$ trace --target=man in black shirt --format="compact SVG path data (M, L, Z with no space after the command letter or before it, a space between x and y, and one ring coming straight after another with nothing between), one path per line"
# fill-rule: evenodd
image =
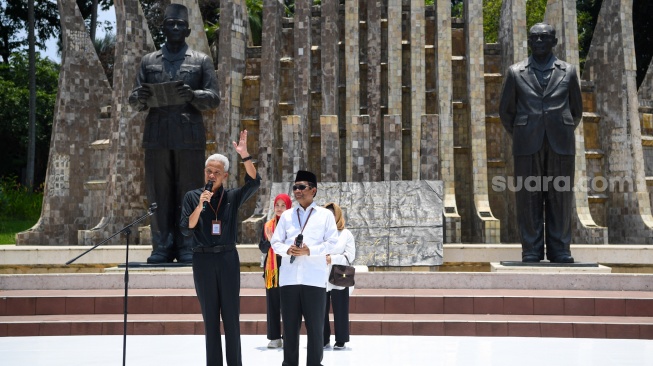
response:
M236 151L241 157L246 170L245 183L241 188L225 189L222 185L228 178L229 161L225 156L218 154L211 155L206 161L204 173L206 187L187 192L184 198L180 225L182 233L186 236L193 236L193 273L196 292L200 303L205 327L207 365L222 365L222 352L220 328L220 315L224 323L227 366L242 366L239 317L240 264L236 245L238 208L258 190L261 179L247 151L247 130L240 133L240 143L233 142ZM212 186L207 183L212 182Z

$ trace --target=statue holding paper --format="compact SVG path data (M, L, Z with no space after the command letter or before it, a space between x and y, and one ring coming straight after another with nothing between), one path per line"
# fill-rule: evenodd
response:
M192 262L191 243L181 233L178 227L181 214L181 201L185 192L204 186L203 174L206 144L205 131L201 111L217 108L220 102L217 77L210 57L203 53L191 50L185 41L191 32L188 21L188 10L184 5L172 4L166 7L162 29L167 41L160 50L147 54L142 58L134 89L129 98L130 105L138 111L148 111L144 129L142 146L145 150L145 176L147 197L150 203L156 202L159 208L151 221L153 253L148 259L148 263L166 263L174 261L188 263Z

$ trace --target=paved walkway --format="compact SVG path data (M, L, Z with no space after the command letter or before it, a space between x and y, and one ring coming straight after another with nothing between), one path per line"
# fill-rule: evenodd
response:
M653 340L594 339L483 337L364 336L354 336L345 350L325 349L323 366L371 366L384 365L415 366L424 365L489 366L493 365L510 366L586 366L640 366L653 365ZM0 363L4 366L89 366L114 366L122 364L123 336L54 336L50 337L10 337L0 338ZM149 336L136 335L127 337L127 366L167 365L182 366L204 365L204 337L192 335L162 336ZM262 335L244 335L242 339L243 365L282 365L283 351L266 349L267 341ZM306 337L301 336L300 366L305 365Z

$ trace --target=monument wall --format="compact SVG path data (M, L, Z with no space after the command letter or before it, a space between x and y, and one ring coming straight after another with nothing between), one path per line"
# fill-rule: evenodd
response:
M240 128L250 131L250 149L264 182L258 195L243 207L240 243L256 243L271 200L273 182L290 182L299 168L315 171L322 184L377 182L391 186L397 181L442 181L442 240L447 243L518 243L512 191L497 188L493 179L512 177L511 138L504 132L498 117L498 98L506 67L526 57L526 0L503 1L499 44L485 44L482 29L482 0L468 0L463 18L452 18L448 1L436 1L434 6L424 6L424 0L330 1L314 7L311 0L297 0L295 18L284 18L281 0L264 0L262 47L246 46L247 16L243 0L222 2L217 64L222 103L215 116L205 119L210 136L206 152L226 152L233 164L229 186L241 181L245 172L228 145ZM590 188L575 192L574 243L651 243L650 193L653 180L653 129L651 119L651 71L638 95L635 84L631 7L627 1L604 0L583 79L584 118L576 133L576 174L590 179L628 177L634 190L617 194ZM132 88L129 82L114 84L112 101L107 100L106 84L92 91L105 91L89 113L64 107L76 77L70 72L62 72L51 157L43 215L36 229L19 235L21 244L83 244L72 231L93 229L101 217L130 216L147 207L145 202L106 197L91 189L94 180L97 187L127 180L134 186L109 191L113 196L134 191L139 198L138 150L132 142L141 138L135 116L118 101ZM560 44L555 53L573 64L579 63L574 0L548 0L546 20L556 27ZM97 140L106 140L108 158L114 168L75 175L60 169L63 154L73 159L91 159L86 150ZM146 33L124 45L135 71L138 56L146 52L147 27L136 9L117 2L126 20ZM52 203L59 198L58 179L81 181L64 199L71 206L95 207L90 214L79 208L54 214ZM82 71L94 64L93 55L86 54L82 65L72 63L78 46L67 42L62 70ZM55 216L71 233L47 236L57 239L37 240L39 229ZM82 28L82 19L70 18L72 0L59 0L65 29ZM101 132L97 117L102 106L112 105L112 132ZM78 142L69 141L79 128L93 135ZM132 71L127 61L118 74L128 81ZM195 44L202 45L206 35L194 31ZM184 4L194 9L197 1L185 0ZM118 23L119 33L129 28L125 23ZM79 42L86 42L77 30ZM71 116L77 125L70 125Z

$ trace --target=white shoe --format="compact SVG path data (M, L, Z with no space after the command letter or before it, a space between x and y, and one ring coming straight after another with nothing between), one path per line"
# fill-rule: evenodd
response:
M272 340L268 343L267 348L282 348L283 346L283 341L281 338L279 339Z

